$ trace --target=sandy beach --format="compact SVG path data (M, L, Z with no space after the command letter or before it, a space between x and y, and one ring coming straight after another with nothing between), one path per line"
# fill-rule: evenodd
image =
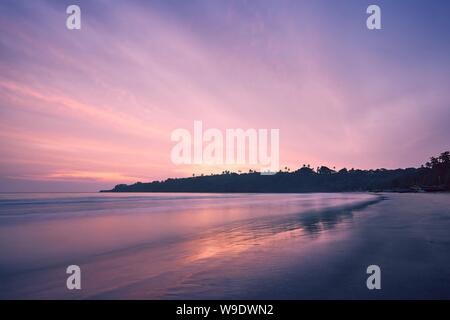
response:
M178 194L98 195L84 194L52 198L47 194L26 199L3 196L0 203L0 276L2 287L0 298L77 299L381 299L437 299L450 298L450 253L450 194L385 194L337 193L333 194L240 194L236 195ZM67 291L65 267L72 264L79 265L82 271L82 291ZM381 269L381 290L368 290L366 286L366 267L377 264Z

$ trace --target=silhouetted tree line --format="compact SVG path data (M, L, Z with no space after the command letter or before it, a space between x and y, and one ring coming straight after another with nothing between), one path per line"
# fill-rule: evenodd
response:
M137 182L131 185L120 184L115 186L113 190L106 190L102 192L214 192L221 193L232 192L267 193L322 192L367 191L419 192L424 191L450 191L450 152L442 152L439 157L431 157L429 162L419 168L411 168L390 170L386 169L366 170L352 169L348 170L344 168L338 171L324 166L319 167L315 170L308 165L304 165L299 169L293 172L287 167L273 175L263 175L251 169L248 173L237 173L226 171L219 174L195 176L188 178L170 178L164 181L155 181L148 183Z

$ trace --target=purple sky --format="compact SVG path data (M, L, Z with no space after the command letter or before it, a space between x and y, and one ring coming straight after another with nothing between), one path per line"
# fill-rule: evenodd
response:
M176 128L192 129L194 120L202 120L205 128L280 128L280 164L295 169L303 164L363 168L419 166L429 157L450 148L450 91L450 1L217 1L19 1L0 2L0 191L94 191L118 184L222 171L227 168L190 165L176 166L170 161L171 133ZM68 31L65 26L66 6L78 3L82 12L82 30ZM382 30L369 31L366 27L366 7L374 2L382 8Z

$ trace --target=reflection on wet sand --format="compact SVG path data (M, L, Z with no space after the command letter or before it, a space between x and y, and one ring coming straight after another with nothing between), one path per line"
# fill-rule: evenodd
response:
M330 231L337 229L340 236L345 236L346 226L351 224L354 211L378 201L379 197L366 195L362 197L358 195L301 197L297 195L267 197L251 197L226 202L219 205L211 201L204 205L198 205L195 209L178 206L175 213L168 212L147 214L135 210L132 216L102 214L90 217L76 215L70 219L41 221L39 226L32 224L23 227L22 236L33 230L38 233L44 230L55 238L67 231L81 230L86 237L79 239L69 232L66 241L52 245L47 238L34 237L52 248L61 247L54 254L67 249L75 258L54 259L53 263L15 274L11 271L5 279L6 286L10 291L9 297L64 298L189 298L191 294L211 290L210 285L226 288L227 278L255 272L262 266L270 266L274 268L289 262L290 257L284 257L278 248L293 247L293 257L301 251L313 250L316 242L329 241ZM83 276L82 291L68 292L64 286L66 277L64 266L71 263L80 265ZM209 274L208 281L200 279ZM230 287L226 290L243 290ZM55 229L60 231L56 237Z

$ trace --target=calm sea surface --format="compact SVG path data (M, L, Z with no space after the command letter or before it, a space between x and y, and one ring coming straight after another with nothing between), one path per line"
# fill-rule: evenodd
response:
M370 235L369 219L377 219L384 210L374 208L390 201L386 196L360 193L324 194L124 194L69 193L43 194L0 194L0 298L143 298L159 299L172 298L315 298L340 297L337 287L341 288L343 297L360 297L365 290L365 266L377 262L377 253L371 259L367 252L376 243L368 244L363 234L376 240L380 232ZM82 289L70 291L66 287L66 268L70 265L79 265L82 273ZM437 207L448 203L448 196L441 199ZM361 243L366 243L368 249L364 251ZM384 219L377 222L386 227ZM449 241L443 233L441 240ZM379 256L380 263L387 257ZM352 272L358 276L346 276Z

